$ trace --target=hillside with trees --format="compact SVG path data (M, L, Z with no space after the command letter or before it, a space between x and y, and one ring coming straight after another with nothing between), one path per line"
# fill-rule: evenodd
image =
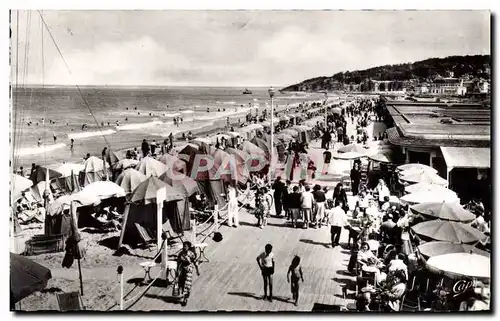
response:
M490 74L487 70L491 69L491 59L490 55L476 55L472 56L451 56L444 58L432 58L416 62L392 65L380 66L362 70L340 72L328 77L318 77L306 80L298 84L295 84L282 89L282 91L301 91L306 90L310 91L329 90L334 90L338 89L339 85L350 84L364 84L365 90L370 90L370 80L381 81L387 80L401 82L411 80L418 82L430 81L438 76L447 77L452 74L456 78L468 75L474 77L490 79Z

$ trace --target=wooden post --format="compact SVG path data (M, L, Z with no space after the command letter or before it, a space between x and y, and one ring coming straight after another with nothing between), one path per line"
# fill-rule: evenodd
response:
M162 231L163 225L163 214L162 216L163 202L165 201L166 197L166 188L162 188L157 191L156 199L157 207L157 250L159 251L161 247L162 243L162 237L161 237L163 230Z
M218 205L217 202L214 206L214 231L218 231L219 227L219 216Z
M76 206L74 206L74 202L72 201L70 205L71 216L73 237L78 233L78 226L76 212ZM79 274L80 286L81 293L82 297L84 295L83 288L83 284L80 257L81 253L80 252L78 243L74 246L76 246L77 256L77 261Z
M122 245L123 241L127 223L129 213L130 209L130 203L127 203L125 208L123 216L122 227L121 231L118 246L118 250Z
M168 255L168 244L167 240L165 237L164 244L162 251L162 254L161 259L162 257L161 264L161 278L164 279L166 280L164 281L168 281L167 269Z
M119 305L120 303L120 310L124 311L124 281L123 268L124 267L120 266L117 268L117 272L120 277L120 300Z
M192 236L191 240L193 247L196 242L196 220L191 220L192 228Z

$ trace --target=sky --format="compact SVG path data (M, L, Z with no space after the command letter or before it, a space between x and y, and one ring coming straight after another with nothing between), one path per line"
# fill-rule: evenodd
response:
M380 65L410 62L428 58L455 55L490 54L490 13L486 11L145 11L41 11L50 32L43 25L38 11L13 11L11 18L11 56L12 78L20 84L184 86L273 86L280 87L296 83L312 77L327 76L346 70L359 70ZM59 54L50 34L61 51L64 61Z

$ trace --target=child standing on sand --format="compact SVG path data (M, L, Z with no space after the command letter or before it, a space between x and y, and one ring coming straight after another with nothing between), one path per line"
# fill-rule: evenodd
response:
M300 264L300 258L299 256L295 256L292 261L287 274L287 282L289 282L290 284L290 276L291 274L291 287L292 297L294 301L294 305L296 306L298 305L299 291L299 283L300 279L303 283L304 282L302 270Z

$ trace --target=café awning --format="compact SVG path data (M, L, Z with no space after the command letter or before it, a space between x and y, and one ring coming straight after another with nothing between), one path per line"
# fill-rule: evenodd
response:
M448 168L474 168L483 169L490 168L491 164L490 157L490 148L457 147L440 147L442 153L444 157L446 164Z

